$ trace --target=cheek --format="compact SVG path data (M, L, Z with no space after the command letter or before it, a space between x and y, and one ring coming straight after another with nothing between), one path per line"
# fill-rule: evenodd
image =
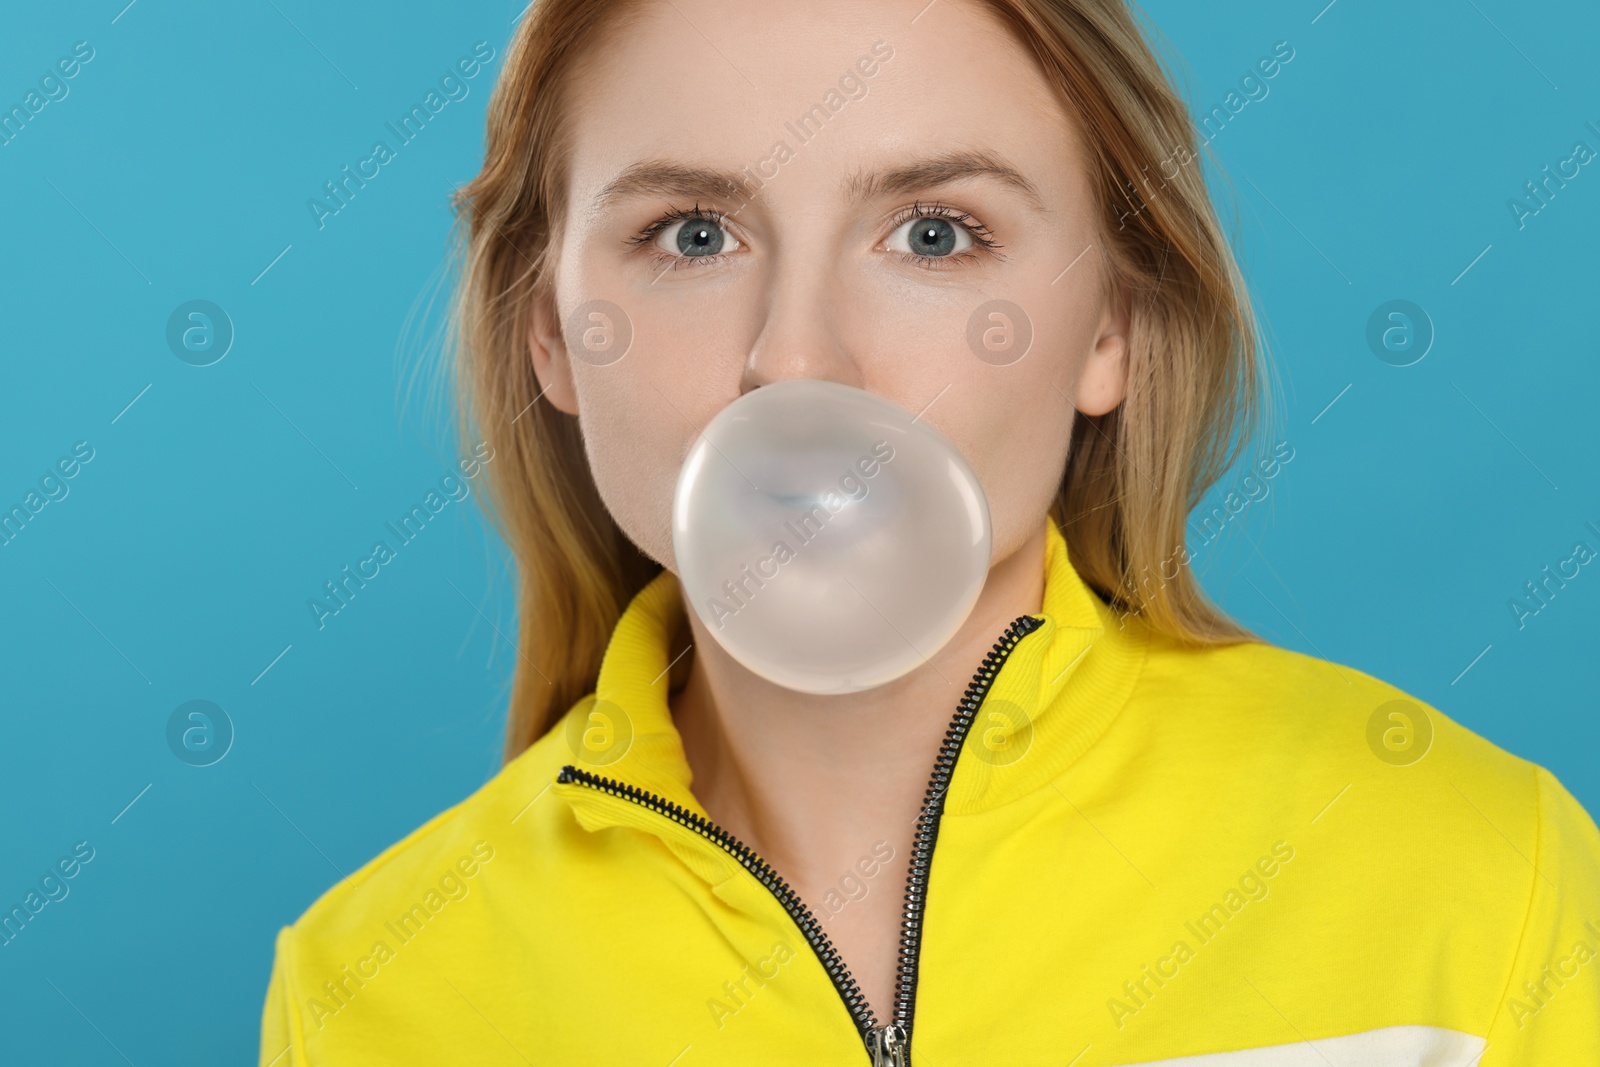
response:
M1006 557L1036 534L1057 492L1068 449L1073 415L1070 403L1056 390L1048 364L1065 362L1065 353L1048 347L1030 354L1023 362L1039 357L1034 368L1025 371L1021 364L999 370L990 369L971 384L975 395L983 397L970 429L973 444L963 446L988 495L996 560Z
M1012 470L1001 478L1007 486L1007 519L1020 524L1010 531L1016 545L1033 534L1058 492L1069 449L1076 413L1073 403L1080 377L1098 336L1100 310L1091 254L1052 285L1058 271L1053 262L1038 274L1040 281L1018 289L1014 299L1029 312L1034 331L1033 346L1025 358L993 372L989 387L998 424L1000 462ZM1001 524L997 519L997 544L1003 543Z
M1038 288L997 286L974 296L908 336L940 340L907 346L902 338L895 364L905 375L893 383L869 386L916 412L933 400L923 418L950 439L969 461L984 488L990 510L995 561L1003 559L1036 535L1058 490L1068 451L1074 413L1070 399L1080 369L1095 335L1080 305L1081 293L1045 285ZM984 358L969 345L972 314L994 299L1003 299L1026 312L1031 339L1025 355L1013 362ZM980 327L990 321L980 315Z
M676 571L671 548L671 503L678 470L694 432L659 393L639 367L617 365L604 367L574 366L579 412L578 417L590 470L602 501L621 530L647 555ZM621 363L627 363L640 353L631 352Z
M576 312L587 302L605 300L619 309L631 339L625 355L610 363L571 359L580 426L590 469L603 503L622 532L646 554L676 572L671 536L671 506L679 469L700 428L738 395L741 360L734 339L710 326L703 308L681 296L652 290L631 272L604 265L584 264L565 275L574 283L561 294L569 353L578 339L573 336L583 317Z

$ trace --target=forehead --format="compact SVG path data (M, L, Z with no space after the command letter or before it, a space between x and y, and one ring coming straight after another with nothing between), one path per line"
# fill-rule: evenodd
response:
M568 113L572 150L570 178L580 206L627 167L643 160L684 160L769 178L780 142L789 154L782 169L830 177L841 195L858 188L863 169L963 151L984 152L1026 172L1043 190L1076 156L1078 142L1060 100L1030 56L980 0L720 0L673 0L642 5L610 30L575 72Z

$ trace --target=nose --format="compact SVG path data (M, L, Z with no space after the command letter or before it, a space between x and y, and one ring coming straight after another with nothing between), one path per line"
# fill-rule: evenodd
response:
M793 256L776 260L764 304L760 330L746 360L741 381L741 394L781 380L815 379L832 381L863 388L861 370L846 336L853 317L848 288L840 283L833 264L821 261L802 267Z

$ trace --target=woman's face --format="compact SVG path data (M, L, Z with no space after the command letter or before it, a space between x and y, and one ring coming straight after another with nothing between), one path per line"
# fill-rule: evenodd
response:
M962 450L989 496L996 563L1039 534L1063 471L1074 410L1105 414L1124 397L1126 319L1102 291L1103 258L1082 140L1033 62L980 4L958 0L677 0L646 6L595 50L572 85L569 208L560 233L553 307L543 300L529 331L535 368L549 403L579 418L598 491L621 528L647 554L675 571L669 517L677 473L700 428L742 393L785 378L824 378L871 391L921 415Z

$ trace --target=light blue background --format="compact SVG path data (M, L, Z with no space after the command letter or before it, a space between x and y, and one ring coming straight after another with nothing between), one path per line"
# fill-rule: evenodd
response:
M94 458L0 555L5 647L0 903L10 908L80 839L94 858L0 955L0 1042L5 1062L192 1064L252 1061L275 932L341 876L475 788L496 769L516 629L505 555L469 504L452 504L319 633L305 603L452 468L453 436L426 401L442 300L448 190L471 176L481 153L483 107L520 4L344 4L98 0L67 5L8 5L0 38L0 102L9 109L79 39L97 54L0 155L4 219L0 503L9 509L80 439ZM1600 14L1592 3L1455 0L1415 4L1149 1L1144 7L1187 62L1190 103L1209 110L1281 39L1297 54L1212 145L1238 190L1238 246L1275 351L1294 456L1228 539L1204 552L1206 586L1229 610L1283 644L1387 678L1512 751L1550 767L1591 810L1599 809L1600 568L1589 566L1519 631L1507 602L1581 539L1600 549L1596 425L1600 166L1590 165L1519 232L1506 202L1581 139L1600 150ZM305 203L481 39L497 51L488 68L320 232ZM168 314L195 297L220 303L238 330L228 357L205 369L179 362L164 342ZM1397 297L1423 306L1438 332L1429 355L1409 368L1382 363L1364 341L1369 314ZM238 735L214 767L185 766L166 746L167 716L191 698L220 703Z

